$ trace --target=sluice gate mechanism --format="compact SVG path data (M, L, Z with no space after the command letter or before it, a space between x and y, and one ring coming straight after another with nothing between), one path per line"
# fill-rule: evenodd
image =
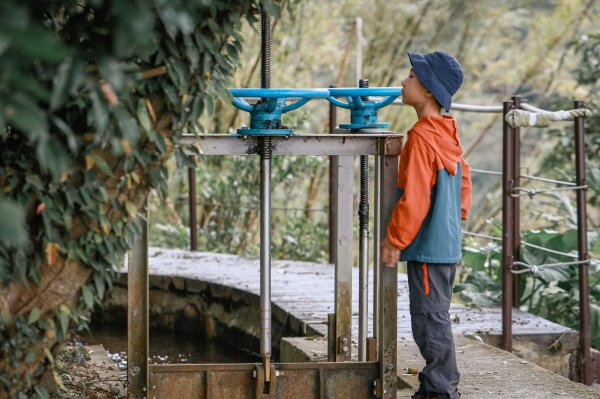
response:
M264 12L262 16L261 89L229 89L235 107L250 113L250 127L237 129L237 134L184 135L183 143L200 147L202 156L260 155L260 165L260 283L260 348L261 364L216 364L148 365L148 245L147 220L140 218L143 233L136 241L129 262L129 327L128 334L130 361L128 365L129 398L221 398L234 399L257 398L395 398L397 381L397 268L386 267L379 261L379 238L385 235L388 220L394 206L398 164L403 136L385 129L388 125L377 120L377 110L391 103L402 94L400 87L368 88L368 81L361 80L358 88L304 89L270 89L270 19ZM333 227L335 282L335 312L329 315L328 362L278 363L271 358L271 158L279 155L330 156L334 191L331 206L334 210ZM333 130L333 134L296 134L281 123L281 115L301 107L312 99L325 99L334 105L351 110L351 123ZM361 189L360 291L359 361L352 361L352 284L354 161L356 155L361 157ZM374 197L375 243L373 337L367 337L368 203L368 156L375 156ZM370 101L370 97L385 97L376 101Z

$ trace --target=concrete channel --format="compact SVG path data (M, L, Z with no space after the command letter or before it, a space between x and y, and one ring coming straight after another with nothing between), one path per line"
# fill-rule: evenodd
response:
M572 373L573 356L577 346L577 332L524 312L513 311L514 351L509 353L496 348L501 338L501 308L473 309L456 303L451 308L459 365L462 375L460 388L463 398L581 398L600 399L600 390L573 382L566 378ZM198 333L253 353L260 353L259 278L260 262L230 255L157 248L149 248L150 328ZM274 358L277 362L322 361L327 357L327 314L334 310L334 269L331 265L292 261L272 261L272 347ZM411 336L408 306L408 290L405 275L400 274L398 284L398 398L409 398L416 385L416 371L424 366ZM121 324L127 320L127 277L125 269L118 277L104 304L104 309L95 316L102 322ZM357 298L358 270L353 267L353 316L353 356L357 353L358 302Z

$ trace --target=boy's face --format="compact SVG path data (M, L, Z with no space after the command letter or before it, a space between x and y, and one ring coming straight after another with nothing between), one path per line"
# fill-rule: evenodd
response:
M402 88L402 100L404 104L412 106L417 107L423 104L431 99L432 95L429 91L420 81L412 68L411 69L408 76L401 82Z

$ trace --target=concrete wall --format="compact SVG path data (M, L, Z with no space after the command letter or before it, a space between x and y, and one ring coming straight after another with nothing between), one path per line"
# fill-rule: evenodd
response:
M260 352L260 310L259 298L256 294L245 290L190 278L171 276L150 276L150 327L156 329L189 332L216 339L225 344L256 354ZM326 353L321 349L326 348L326 341L317 337L324 335L308 324L291 315L273 303L272 308L272 355L276 361L292 362L303 361L325 361ZM572 330L563 334L549 333L515 335L513 342L513 353L520 357L568 378L574 375L574 356L578 343L578 333ZM126 325L127 319L127 274L120 274L115 281L113 289L109 292L104 302L104 308L97 311L92 320L114 324ZM304 352L298 352L298 347L281 344L282 337L308 337L302 346ZM501 335L480 332L478 335L482 341L493 346L500 347Z
M205 336L254 354L260 354L260 304L257 296L244 290L186 278L162 276L150 276L150 309L149 313L150 328L156 329L188 332ZM127 325L127 274L120 274L104 301L104 308L96 310L92 319L97 322L119 325ZM318 334L310 326L285 312L278 305L272 304L272 357L279 359L280 339L285 336L302 336L306 334Z

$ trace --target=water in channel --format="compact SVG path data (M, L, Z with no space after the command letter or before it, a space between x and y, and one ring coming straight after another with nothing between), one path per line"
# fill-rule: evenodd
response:
M155 330L150 330L149 359L150 364L206 363L245 363L260 362L260 358L223 344L215 340L208 339L200 335L178 332ZM101 344L106 350L111 358L121 370L127 369L127 329L123 326L101 325L92 325L90 329L92 333L81 336L82 343L88 345L96 345Z

